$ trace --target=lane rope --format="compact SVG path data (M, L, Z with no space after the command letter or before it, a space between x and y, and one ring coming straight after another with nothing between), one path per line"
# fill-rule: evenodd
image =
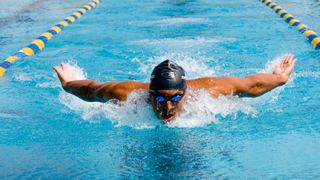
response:
M297 19L293 17L293 15L288 12L276 3L275 3L270 0L258 0L263 3L270 8L282 18L291 26L296 26L299 31L300 32L305 36L313 47L318 50L319 48L320 50L320 38L315 31L311 30L308 26L302 23Z
M61 21L57 24L52 27L47 31L42 34L28 45L28 46L24 47L17 52L12 55L8 57L1 63L0 64L0 77L1 79L4 75L7 69L11 67L14 62L27 56L31 56L41 51L45 46L46 42L47 42L52 39L52 37L60 33L64 27L66 27L70 24L74 23L76 20L80 19L82 15L93 9L99 4L100 4L101 0L93 0L81 8L80 8L71 15L66 17L65 19Z

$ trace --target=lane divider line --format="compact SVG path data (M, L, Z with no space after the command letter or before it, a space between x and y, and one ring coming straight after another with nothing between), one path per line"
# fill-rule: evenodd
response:
M93 0L81 8L80 8L75 12L72 15L68 16L57 24L52 27L47 31L42 34L28 45L28 46L24 47L17 52L12 55L8 57L1 63L0 64L0 79L3 77L8 68L10 68L14 62L27 56L31 56L41 51L45 46L46 42L48 42L54 36L60 33L64 28L73 23L83 15L96 7L100 4L101 0Z
M311 30L308 26L302 23L297 19L293 17L293 15L288 12L276 3L275 3L270 0L258 0L270 8L282 18L291 26L296 26L299 31L300 32L305 36L313 47L318 50L319 48L320 50L320 38L315 31Z

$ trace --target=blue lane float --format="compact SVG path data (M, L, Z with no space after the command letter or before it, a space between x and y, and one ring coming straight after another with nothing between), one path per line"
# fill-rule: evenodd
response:
M27 46L19 50L19 51L8 57L1 63L0 64L0 78L2 78L7 70L7 69L11 67L14 62L27 56L31 56L41 51L45 46L46 42L48 42L54 36L60 33L64 27L68 26L68 25L73 23L78 19L80 19L82 15L93 9L99 4L100 4L101 0L92 0L92 1L85 5L81 8L76 11L71 15L67 17L52 27L47 31L42 34Z
M299 31L300 32L305 36L313 47L318 50L320 49L320 38L315 31L311 30L308 26L300 22L298 19L294 18L292 14L291 14L276 3L275 3L270 0L258 0L263 3L270 8L282 18L291 26L296 26Z

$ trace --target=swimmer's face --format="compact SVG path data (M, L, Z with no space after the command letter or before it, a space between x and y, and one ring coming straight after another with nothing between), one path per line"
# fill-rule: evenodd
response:
M182 110L185 99L185 91L179 90L157 90L159 91L154 91L150 92L150 95L151 103L155 112L158 117L166 122L171 122L178 116L181 111Z

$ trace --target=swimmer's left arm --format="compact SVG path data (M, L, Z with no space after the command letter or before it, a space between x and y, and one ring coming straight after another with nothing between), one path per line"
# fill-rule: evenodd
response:
M289 54L283 58L282 62L278 64L272 73L268 74L267 73L255 74L244 78L232 77L224 77L219 79L220 84L227 84L230 86L225 86L225 92L229 92L229 94L252 97L259 96L273 89L286 83L288 80L294 68L296 60L292 54Z

